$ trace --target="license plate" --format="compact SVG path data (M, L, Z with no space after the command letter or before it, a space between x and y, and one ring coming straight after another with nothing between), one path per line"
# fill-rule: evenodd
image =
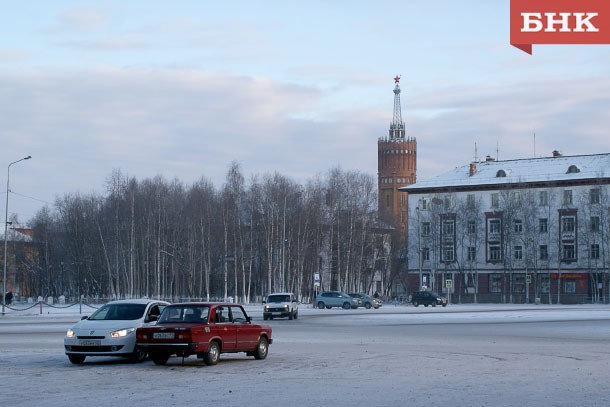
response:
M101 340L79 340L79 345L82 346L100 346L101 344Z
M174 339L174 332L153 332L153 338L156 339Z

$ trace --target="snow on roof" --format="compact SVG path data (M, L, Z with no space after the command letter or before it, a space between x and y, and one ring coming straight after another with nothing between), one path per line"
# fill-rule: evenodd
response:
M447 187L466 187L498 185L516 183L536 183L556 181L563 181L597 179L610 177L610 153L591 155L563 156L559 155L551 157L507 160L503 161L488 160L459 167L426 181L419 182L399 189L408 192L413 192L424 189ZM473 175L470 175L471 165L475 165Z

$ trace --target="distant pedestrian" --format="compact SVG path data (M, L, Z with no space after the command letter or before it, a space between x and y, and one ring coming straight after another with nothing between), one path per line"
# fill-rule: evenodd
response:
M6 293L5 298L5 304L7 305L11 305L13 297L13 295L12 291L10 291Z

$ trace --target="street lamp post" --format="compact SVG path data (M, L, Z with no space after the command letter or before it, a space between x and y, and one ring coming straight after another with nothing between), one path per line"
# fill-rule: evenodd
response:
M12 165L22 161L27 160L31 158L31 156L27 156L16 161L9 163L7 170L7 182L6 193L5 216L4 241L4 263L3 280L2 315L6 314L5 313L6 291L7 269L7 246L8 242L7 238L8 224L8 205L9 201L10 169Z
M282 242L281 249L282 253L281 258L281 290L282 292L286 291L285 276L285 252L286 230L286 220L287 198L291 195L300 195L302 191L295 191L297 192L287 193L284 198L283 219L283 225Z

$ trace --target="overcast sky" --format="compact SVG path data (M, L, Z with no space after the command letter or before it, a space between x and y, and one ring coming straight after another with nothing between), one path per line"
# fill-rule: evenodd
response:
M182 180L187 186L204 176L220 187L231 161L240 163L247 180L251 175L278 172L300 182L337 167L377 175L377 138L387 136L393 112L393 76L401 75L402 116L409 136L418 139L418 179L423 180L474 160L489 155L503 159L548 156L555 148L567 155L610 152L610 45L535 45L531 56L509 45L509 0L455 0L249 1L166 0L28 1L4 3L0 17L0 179L4 209L7 164L30 154L34 158L11 166L9 216L16 212L23 223L65 193L104 192L105 181L115 168L140 180L158 175Z

